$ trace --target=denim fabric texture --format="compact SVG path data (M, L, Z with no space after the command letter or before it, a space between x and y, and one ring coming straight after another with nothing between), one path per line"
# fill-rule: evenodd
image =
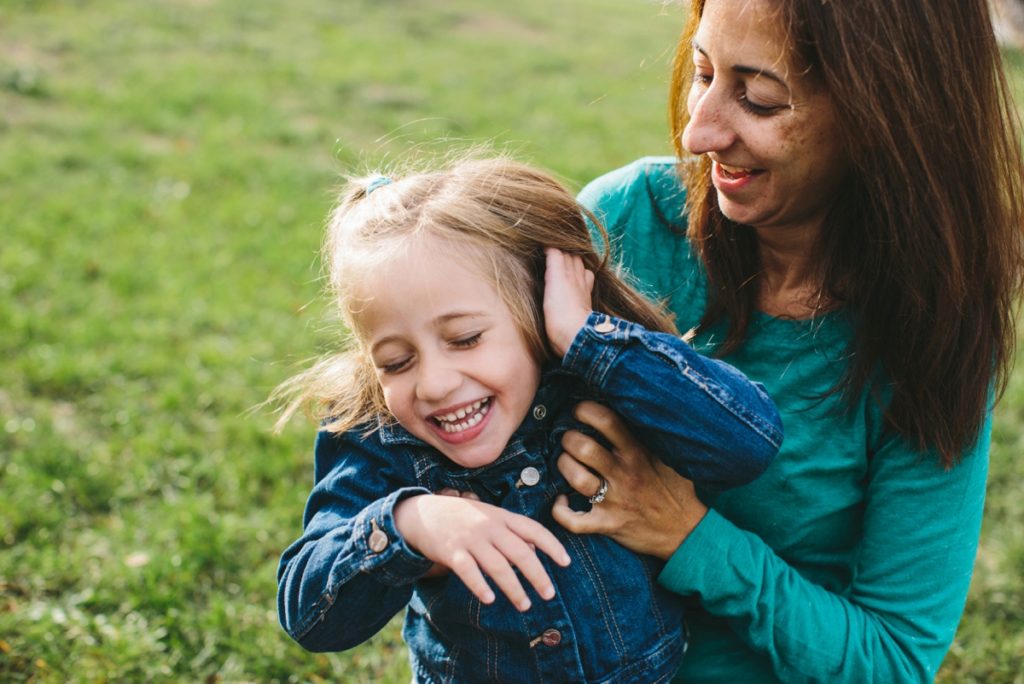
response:
M782 442L781 425L775 406L760 387L726 364L700 356L678 337L649 331L628 322L592 313L559 366L545 370L532 409L499 458L487 466L470 470L456 465L396 424L383 423L342 434L319 433L316 444L315 483L304 514L304 534L284 552L279 568L279 614L284 629L305 648L319 652L352 648L372 636L400 610L407 608L404 631L416 682L660 682L672 678L685 650L682 600L654 582L664 563L631 552L603 535L573 535L555 523L550 512L556 494L568 493L575 508L587 508L586 498L574 494L555 467L564 431L581 426L572 419L572 408L583 398L599 399L618 411L652 450L679 472L707 487L720 489L748 483L767 468ZM552 530L568 551L573 563L564 569L539 554L556 588L555 598L545 602L524 582L533 607L521 614L500 594L492 605L481 604L455 575L423 579L432 563L407 545L394 525L395 503L406 497L446 489L475 492L484 501L533 518Z

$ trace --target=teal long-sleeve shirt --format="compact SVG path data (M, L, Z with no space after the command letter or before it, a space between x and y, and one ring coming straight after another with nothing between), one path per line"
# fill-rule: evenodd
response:
M964 607L980 533L991 426L990 411L977 443L954 469L944 471L934 454L918 451L882 429L881 410L869 396L862 397L854 411L844 410L841 397L826 394L842 375L851 329L840 311L802 322L756 314L742 347L724 359L767 388L782 415L785 441L769 471L751 484L724 492L708 502L711 510L670 559L658 581L693 604L687 618L692 640L677 680L689 682L932 682L952 641ZM706 275L685 237L684 194L671 158L647 157L593 181L580 193L580 201L607 226L617 259L647 293L667 302L681 331L698 324L705 305ZM725 329L701 333L693 342L697 350L712 354Z

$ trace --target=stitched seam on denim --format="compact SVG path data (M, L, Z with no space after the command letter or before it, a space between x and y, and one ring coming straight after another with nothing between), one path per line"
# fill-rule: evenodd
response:
M663 637L666 633L666 626L663 617L661 607L657 599L657 592L653 590L648 592L650 609L656 620L658 625L658 635ZM649 566L641 559L640 564L649 587L658 587L657 582L655 577L651 574Z
M459 658L461 650L458 645L453 645L446 665L445 682L454 683L457 669L457 662Z
M291 632L292 637L298 641L305 637L316 625L324 619L326 612L330 609L334 602L331 596L330 587L321 594L321 595L314 604L313 609L306 612L298 622L298 626ZM325 602L327 607L322 607Z
M544 678L540 660L539 650L532 645L537 638L532 632L531 626L524 613L519 613L518 616L521 627L522 633L525 634L527 639L532 639L529 643L527 650L529 654L534 670L536 676L535 681L542 682Z
M641 660L627 664L598 680L593 684L619 684L623 682L630 682L646 684L658 684L670 681L678 668L678 664L674 667L665 668L666 663L672 662L674 652L680 649L682 633L681 628L673 633L661 639L661 644L655 650L644 655ZM651 679L655 672L660 670L664 672L656 679Z
M600 574L587 550L585 542L579 537L573 535L568 538L576 548L580 563L598 594L601 604L600 616L606 627L606 631L618 643L615 643L618 658L621 663L626 653L625 641L613 616L609 622L609 617L614 615L613 607L603 584Z
M687 378L725 409L746 424L777 449L781 444L781 436L771 423L755 412L748 410L742 402L737 401L727 389L701 374L684 360L678 352L667 345L650 340L641 340L644 346L658 358L680 372Z

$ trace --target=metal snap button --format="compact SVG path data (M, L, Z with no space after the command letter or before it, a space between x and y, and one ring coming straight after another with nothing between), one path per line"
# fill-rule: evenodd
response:
M611 320L609 316L605 316L604 320L594 326L594 330L599 333L605 334L610 333L616 330L616 326Z
M533 417L538 420L542 420L546 415L546 408L543 404L539 404L533 408Z
M541 638L542 643L546 646L551 647L557 646L560 642L562 637L560 633L557 629L549 628L542 633Z
M379 553L385 550L389 544L389 539L386 533L379 528L376 521L372 519L371 524L372 530L368 538L368 545L371 551L375 553Z
M529 486L531 487L539 483L541 478L539 471L534 466L528 466L521 471L519 480L522 485Z

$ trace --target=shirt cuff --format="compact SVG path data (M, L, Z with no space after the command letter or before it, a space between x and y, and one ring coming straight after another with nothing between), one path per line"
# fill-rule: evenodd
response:
M727 581L723 574L722 559L726 557L726 551L737 528L713 509L709 509L704 517L691 532L669 559L658 577L658 583L674 593L685 596L696 594L703 594L702 588Z
M563 368L581 377L590 386L600 390L613 363L634 335L636 324L593 311L577 334L562 360Z
M375 578L387 585L396 586L409 584L425 574L433 565L433 561L423 556L408 545L397 529L394 518L394 508L402 500L418 495L430 494L430 490L420 487L406 487L393 492L373 506L364 511L355 522L355 530L364 560L360 567L361 571L373 574Z

